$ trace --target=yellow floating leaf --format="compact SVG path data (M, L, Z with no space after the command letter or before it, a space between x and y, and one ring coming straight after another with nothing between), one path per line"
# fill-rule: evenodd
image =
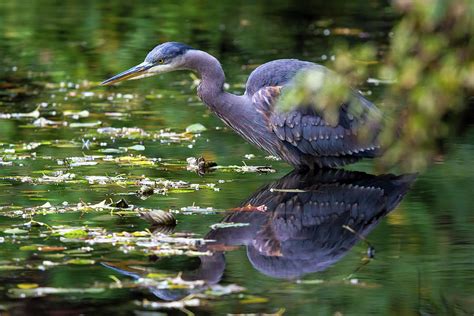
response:
M135 231L137 232L134 232L131 234L135 237L145 237L150 235L151 234L145 231Z
M17 287L21 289L33 289L38 288L39 285L35 283L20 283L22 284L17 284Z
M72 259L66 262L67 264L82 265L90 265L95 264L95 261L90 259Z
M269 299L264 297L252 296L250 296L246 298L241 300L240 301L241 304L256 304L265 303L269 301Z

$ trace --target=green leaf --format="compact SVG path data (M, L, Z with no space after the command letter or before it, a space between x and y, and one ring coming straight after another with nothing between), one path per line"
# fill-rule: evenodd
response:
M17 228L12 228L14 229L8 229L4 230L4 233L9 234L17 235L18 234L25 234L29 232L26 230L21 229Z
M74 239L84 238L88 237L88 233L85 230L79 229L75 230L74 230L64 233L64 235L63 236L67 238Z
M23 267L15 265L0 265L0 271L4 271L19 270L23 269Z
M189 133L200 133L207 130L207 128L203 125L199 123L195 123L195 124L190 125L187 127L186 128L186 132Z
M95 261L90 259L71 259L66 262L66 264L83 265L91 265L95 264Z

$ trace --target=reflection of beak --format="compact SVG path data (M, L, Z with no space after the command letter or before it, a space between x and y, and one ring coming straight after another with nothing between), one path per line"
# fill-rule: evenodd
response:
M153 63L144 62L140 64L131 68L112 77L102 82L101 85L109 85L120 82L121 81L133 79L140 76L145 76L148 70L153 67Z

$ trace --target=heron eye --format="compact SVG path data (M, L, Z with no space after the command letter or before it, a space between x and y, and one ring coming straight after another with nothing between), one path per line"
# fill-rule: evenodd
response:
M164 62L164 60L163 59L159 59L158 62L159 64L163 64Z

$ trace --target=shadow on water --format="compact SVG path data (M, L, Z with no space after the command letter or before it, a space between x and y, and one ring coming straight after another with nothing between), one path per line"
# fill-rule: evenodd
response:
M230 226L210 230L204 239L212 240L201 247L200 251L212 251L212 256L200 256L200 266L195 271L187 271L182 274L182 279L187 281L202 280L206 281L206 286L187 290L177 290L150 288L151 293L164 300L178 300L188 295L206 290L208 285L213 285L221 282L226 266L225 251L232 250L239 246L245 246L248 259L254 268L264 275L281 279L297 279L306 274L325 270L339 261L361 240L367 242L365 238L401 201L416 178L416 174L408 174L397 176L389 174L377 176L365 173L340 170L320 170L313 173L300 173L293 171L282 178L261 188L223 219L221 224ZM123 275L138 279L141 274L103 262L103 265ZM368 256L373 255L373 250L369 243Z

